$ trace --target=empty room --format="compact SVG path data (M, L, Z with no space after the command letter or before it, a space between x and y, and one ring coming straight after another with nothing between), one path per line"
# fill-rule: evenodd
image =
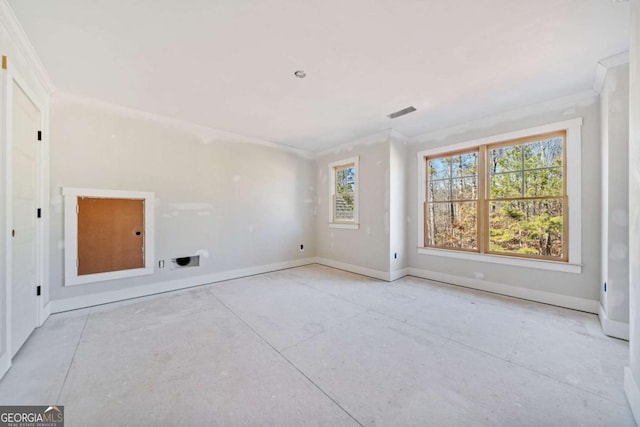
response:
M640 415L640 0L347 0L303 1L281 0L0 0L0 426L636 426Z

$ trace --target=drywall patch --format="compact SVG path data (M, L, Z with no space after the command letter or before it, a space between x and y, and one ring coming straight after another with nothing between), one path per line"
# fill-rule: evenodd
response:
M209 251L206 249L198 249L195 254L203 258L209 258Z
M240 181L241 180L241 176L236 174L232 177L232 181L236 183Z
M628 226L629 220L628 214L627 211L620 209L615 209L611 214L611 221L614 225L622 227L624 227Z
M501 112L487 117L469 121L462 124L430 132L424 133L408 139L410 144L434 142L440 142L446 139L484 128L491 128L505 123L516 122L520 120L553 111L565 111L568 109L578 107L587 107L599 101L599 97L596 91L592 90L588 90L582 92L540 103L531 105L518 109Z
M317 155L310 151L287 146L260 139L196 124L186 121L115 104L89 97L70 94L57 90L51 100L51 104L63 105L82 105L98 109L111 111L124 117L141 120L146 120L157 124L166 128L174 129L187 134L193 135L197 138L204 144L221 141L259 145L295 154L302 158L315 159Z
M62 196L56 195L50 199L50 205L54 213L61 214L63 210L63 200Z
M213 209L212 204L208 203L170 203L168 208L178 211L201 211Z
M627 258L628 252L628 246L623 243L616 242L611 245L609 252L609 258L613 260L623 260Z

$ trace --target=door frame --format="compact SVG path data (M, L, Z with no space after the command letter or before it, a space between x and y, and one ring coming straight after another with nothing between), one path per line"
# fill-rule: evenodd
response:
M36 201L42 212L41 218L36 222L36 276L37 284L41 286L41 295L35 297L36 311L35 328L41 326L50 314L49 297L49 278L47 273L49 269L49 217L49 101L48 94L35 91L19 71L13 67L10 58L2 56L2 80L0 89L2 129L1 141L2 145L2 166L4 182L0 204L3 211L4 221L1 225L0 238L5 254L3 262L5 266L3 307L0 311L4 313L4 330L2 336L2 359L9 358L1 364L10 367L13 350L12 345L12 264L13 256L11 232L13 219L13 84L15 82L40 112L38 128L42 131L42 140L36 146L36 160L37 178ZM0 372L4 371L4 366L0 366Z

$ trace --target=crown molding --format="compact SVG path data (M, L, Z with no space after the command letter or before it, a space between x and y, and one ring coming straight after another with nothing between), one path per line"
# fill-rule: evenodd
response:
M472 130L490 127L500 123L509 122L527 117L543 112L566 109L579 105L590 105L597 101L598 97L598 93L591 89L588 89L574 94L505 111L449 127L428 132L414 136L409 138L408 143L413 144L424 143L434 141L441 141L456 135L460 135Z
M55 91L55 87L37 53L27 36L23 28L7 1L8 0L0 0L0 23L2 23L15 44L18 50L24 57L28 64L33 68L34 74L45 91L50 95Z
M301 157L312 159L316 159L316 154L310 151L296 148L260 139L196 124L191 122L116 104L94 98L69 93L57 90L52 98L52 104L78 104L92 107L114 112L121 115L139 119L152 121L164 126L169 127L189 133L197 135L205 143L212 140L224 140L242 143L246 143L268 147L295 154Z
M620 53L606 58L600 61L596 65L596 67L594 79L593 88L597 93L601 93L605 82L606 76L608 69L624 64L629 63L629 51L625 51Z
M389 128L360 138L336 145L330 148L317 152L318 157L330 154L335 154L344 151L349 151L358 145L373 145L382 142L388 141L392 135L393 129Z

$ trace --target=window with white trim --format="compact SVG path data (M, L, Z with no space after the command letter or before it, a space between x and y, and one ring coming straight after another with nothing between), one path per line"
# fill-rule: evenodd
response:
M527 261L550 262L580 266L580 119L570 121L526 130L418 153L420 176L420 253L527 266ZM563 271L578 271L579 269L559 269Z
M358 168L359 158L355 157L335 162L329 164L330 184L330 214L329 222L331 227L340 228L347 228L358 229Z

